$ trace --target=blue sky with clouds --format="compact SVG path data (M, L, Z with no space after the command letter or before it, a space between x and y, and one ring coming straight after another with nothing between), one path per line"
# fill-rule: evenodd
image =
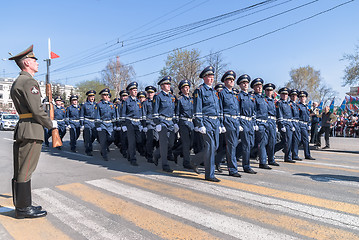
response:
M51 80L65 84L74 84L99 77L98 72L102 70L110 58L114 60L117 54L124 64L134 62L206 39L208 40L191 46L186 49L197 48L203 57L211 51L219 51L235 45L239 46L221 52L230 69L256 77L262 77L265 82L272 82L281 87L289 78L289 71L293 68L309 65L320 71L324 82L339 92L342 99L350 87L341 87L343 72L346 62L340 60L344 53L354 53L355 44L359 44L359 32L357 26L359 22L358 1L354 1L305 21L278 31L277 30L332 8L348 1L340 0L276 0L270 1L248 11L239 11L236 15L197 29L197 33L185 32L189 35L177 35L176 39L169 38L155 46L147 45L142 48L131 49L134 42L143 43L146 35L155 33L192 23L251 6L266 1L204 0L166 1L124 1L108 0L42 1L2 1L0 9L1 22L0 59L7 58L10 50L14 55L34 43L36 56L41 60L37 80L45 80L46 65L42 60L47 58L47 38L51 38L52 50L61 57L53 60L51 68ZM166 54L133 64L139 82L151 84L158 78L158 73L146 75L160 70L164 65ZM9 61L0 61L0 76L16 77L18 70L15 64Z

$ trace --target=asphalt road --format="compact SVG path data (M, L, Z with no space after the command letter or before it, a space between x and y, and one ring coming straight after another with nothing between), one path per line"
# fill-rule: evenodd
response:
M83 141L78 142L79 153L70 152L67 134L63 151L50 148L43 148L39 164L32 178L33 201L43 206L49 213L46 218L19 220L14 218L11 193L12 161L12 131L0 132L0 239L359 239L359 153L359 139L331 138L332 151L311 151L315 161L305 160L292 164L283 162L282 152L276 156L280 166L270 170L258 169L258 162L252 161L252 166L259 174L251 175L241 172L242 178L230 178L227 171L216 175L222 180L219 184L203 181L204 175L186 171L181 166L181 158L178 165L170 164L176 171L172 174L163 173L159 168L139 157L139 167L132 166L123 158L115 147L111 145L110 162L104 162L99 153L99 144L95 145L94 157L84 156Z

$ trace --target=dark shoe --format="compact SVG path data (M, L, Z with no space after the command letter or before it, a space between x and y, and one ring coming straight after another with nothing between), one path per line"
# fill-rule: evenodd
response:
M170 167L166 167L164 168L163 169L164 172L172 173L173 171Z
M107 152L110 152L110 150L108 146L107 148Z
M271 170L269 169L273 169L266 164L259 164L259 168Z
M293 157L293 161L294 160L302 161L302 159L298 157Z
M198 168L199 167L194 165L193 168L192 168L195 173L200 174L200 172Z
M304 159L312 160L316 160L316 159L310 156L311 157L307 157Z
M104 159L102 160L106 161L109 161L107 156L102 158Z
M215 182L220 182L220 180L215 177L213 178L205 178L205 180Z
M45 147L49 147L49 144L45 144Z
M250 169L244 169L244 172L247 173L251 174L255 174L258 173L253 170L254 169L249 168Z
M57 150L62 150L62 147L60 146L55 148L59 149Z
M156 166L158 166L158 158L156 157L154 157L153 162L155 165Z
M93 156L92 152L87 152L87 154L86 152L87 156Z
M297 162L296 161L292 160L284 160L284 162L293 163Z
M236 173L230 173L229 176L238 177L240 178L241 176L238 172Z
M277 166L281 166L276 162L271 162L273 163L268 163L268 165Z
M19 219L26 218L36 218L43 217L47 215L47 213L46 211L38 210L35 208L31 206L30 207L22 208L16 208L15 211L15 217Z
M148 158L147 161L149 163L154 163L153 159L152 158Z
M178 161L178 155L174 155L174 161L177 165Z
M326 146L321 149L329 149L331 147L328 146Z
M131 161L130 165L131 164L133 166L139 166L137 162L135 161Z
M71 149L72 152L76 153L77 152L76 149Z
M216 164L216 170L220 173L224 172L223 171L221 168L220 164Z

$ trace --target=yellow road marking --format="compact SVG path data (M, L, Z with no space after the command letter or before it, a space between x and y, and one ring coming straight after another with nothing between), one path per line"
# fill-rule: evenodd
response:
M209 196L179 187L174 187L169 185L146 179L144 179L134 176L129 175L127 176L115 177L115 179L146 189L157 192L161 194L169 195L187 201L196 203L216 209L226 213L232 214L244 218L248 218L254 221L263 223L268 225L272 225L310 238L321 239L331 239L334 237L340 239L359 239L359 236L349 232L335 228L324 226L311 222L293 217L288 216L263 210L226 200L222 200Z
M310 205L329 209L333 210L340 211L347 213L359 215L359 205L341 202L314 197L302 194L295 193L273 189L265 187L233 181L229 180L221 179L222 181L216 184L223 186L229 187L259 194L270 196L282 199L289 200ZM188 176L188 173L181 171L174 171L174 174L178 176L182 176L182 173L185 173L184 177ZM192 174L189 178L203 179L203 175L198 175Z
M80 183L74 183L65 185L57 186L57 188L72 194L87 202L89 202L103 209L112 214L115 214L120 216L128 221L133 223L139 227L153 233L161 238L170 239L219 239L214 236L196 228L177 221L153 211L126 201L101 192Z
M72 239L64 233L59 230L49 222L46 218L28 219L14 219L14 211L9 211L11 212L0 213L0 223L14 239L27 239L31 240L36 239L42 240L41 239L47 240L48 239L61 240ZM6 207L13 207L12 199L7 199L5 200L1 199L1 206Z
M329 169L334 170L339 170L343 171L359 173L359 170L346 168L340 167L329 166L321 165L311 164L300 162L296 162L295 165L303 166L307 166L317 168Z

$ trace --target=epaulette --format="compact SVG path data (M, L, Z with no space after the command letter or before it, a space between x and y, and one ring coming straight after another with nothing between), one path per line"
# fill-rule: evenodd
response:
M183 96L181 94L177 99L179 100L183 98Z

